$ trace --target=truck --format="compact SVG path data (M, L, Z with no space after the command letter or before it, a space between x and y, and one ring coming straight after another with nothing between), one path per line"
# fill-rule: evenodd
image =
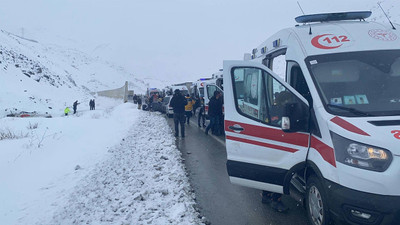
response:
M252 51L248 60L224 61L223 67L227 169L231 183L276 193L289 195L304 206L310 225L324 225L334 221L349 224L400 224L400 218L400 77L400 26L367 21L371 11L327 13L300 16L295 18L297 25L277 32ZM278 67L284 70L280 75Z

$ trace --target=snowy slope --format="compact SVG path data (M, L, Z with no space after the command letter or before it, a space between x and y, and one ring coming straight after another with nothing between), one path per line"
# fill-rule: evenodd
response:
M91 97L90 92L112 89L122 87L127 80L129 83L129 89L133 90L137 93L144 93L146 89L146 82L134 76L123 68L101 59L97 57L93 57L79 50L69 47L64 47L59 45L43 43L37 40L27 38L23 38L3 30L0 30L0 117L3 117L13 111L36 111L40 113L46 113L56 116L62 115L63 109L67 106L71 106L75 100L86 103Z

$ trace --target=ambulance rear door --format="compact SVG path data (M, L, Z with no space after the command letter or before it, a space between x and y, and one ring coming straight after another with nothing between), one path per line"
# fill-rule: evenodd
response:
M227 159L227 170L232 183L264 190L282 193L284 184L287 180L287 176L291 176L289 171L295 167L304 166L309 145L309 134L306 127L306 121L301 121L305 114L308 118L308 102L288 84L262 64L250 61L224 61L224 84L225 124ZM283 122L287 121L287 116L293 119L290 132L283 132L282 127L282 117L286 117Z
M215 84L206 84L204 93L205 95L204 99L205 103L205 114L208 119L208 111L210 99L213 97L215 91L219 91L222 95L224 91Z

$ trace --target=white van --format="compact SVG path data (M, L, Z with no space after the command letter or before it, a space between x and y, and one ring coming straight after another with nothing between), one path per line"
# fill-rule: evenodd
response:
M221 70L216 73L212 75L212 78L206 81L204 87L205 85L204 96L205 112L205 116L208 120L208 114L209 102L210 100L213 96L215 91L218 91L222 93L223 95L223 74L222 70Z
M172 94L173 94L176 89L180 90L181 94L185 96L188 94L189 94L189 90L188 90L187 86L183 85L173 85L171 86Z
M224 76L225 124L228 174L232 183L263 190L290 195L304 204L310 224L321 225L328 224L331 220L340 221L350 224L400 224L400 31L400 25L395 25L396 29L389 25L364 21L372 12L357 12L308 15L297 17L296 21L303 24L280 31L264 42L252 52L251 59L246 61L224 61ZM284 72L280 76L272 71L280 69ZM285 63L278 67L279 62Z

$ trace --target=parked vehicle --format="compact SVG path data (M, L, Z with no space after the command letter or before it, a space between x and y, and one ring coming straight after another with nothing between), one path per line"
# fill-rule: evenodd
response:
M162 103L162 112L166 114L168 117L172 117L173 115L173 109L170 105L170 102L172 98L172 95L168 96L165 96Z
M206 81L204 87L205 85L204 95L205 111L205 115L208 120L208 114L209 102L215 91L220 91L223 95L223 74L222 70L221 70L216 73L212 75L212 79Z
M400 95L398 89L400 82L400 32L393 27L400 28L400 25L389 26L364 20L372 14L368 11L360 12L334 13L298 16L295 20L301 24L278 32L253 50L249 60L239 61L224 61L224 85L226 146L227 154L227 170L232 183L268 191L290 195L304 205L311 225L326 225L332 220L353 224L398 224L400 220L400 128Z
M179 89L180 90L182 95L187 96L185 95L189 94L189 91L187 86L185 85L172 85L171 88L171 93L172 93L177 89Z
M200 78L200 79L194 82L193 83L190 90L191 92L191 96L202 97L204 97L204 91L205 85L207 82L208 81L212 79L213 78Z

